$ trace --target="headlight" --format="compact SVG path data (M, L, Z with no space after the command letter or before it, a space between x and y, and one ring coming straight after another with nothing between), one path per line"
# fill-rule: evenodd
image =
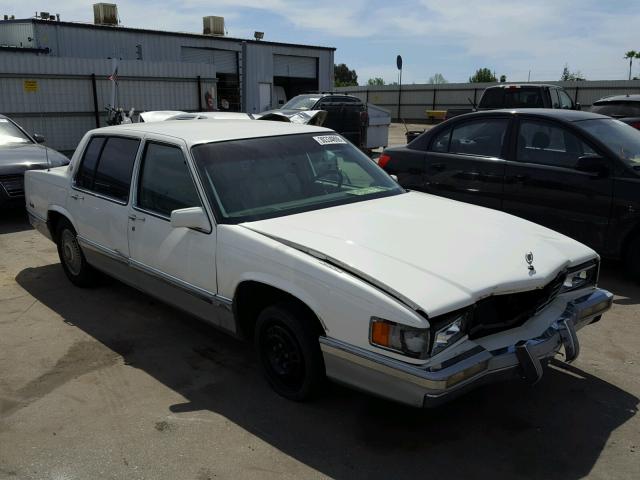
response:
M467 334L468 320L471 314L471 310L464 309L435 318L431 320L436 330L431 355L435 355L456 342L461 338Z
M379 347L418 359L424 359L428 357L429 349L429 329L421 329L399 324L391 321L376 317L372 317L370 323L370 340L371 344Z
M587 287L596 285L597 284L599 269L599 263L596 259L595 260L579 265L570 269L568 272L562 287L561 293L576 290Z

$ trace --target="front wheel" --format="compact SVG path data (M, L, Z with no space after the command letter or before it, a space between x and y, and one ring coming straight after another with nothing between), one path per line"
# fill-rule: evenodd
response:
M61 264L66 275L73 284L80 287L89 287L95 285L96 279L96 272L87 262L77 240L77 235L71 224L65 220L59 224L57 231L57 248Z
M283 397L296 401L303 401L316 397L325 381L325 371L323 359L318 340L319 335L313 319L305 310L294 303L285 302L265 308L258 316L255 333L255 342L263 372L272 388Z

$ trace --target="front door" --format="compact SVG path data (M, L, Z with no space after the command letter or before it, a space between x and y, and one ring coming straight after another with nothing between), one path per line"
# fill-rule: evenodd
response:
M204 231L187 228L172 228L170 220L173 210L204 205L197 189L187 159L184 145L166 143L147 139L136 178L134 201L129 213L129 242L132 267L183 291L205 299L214 296L217 290L215 254L216 237L214 225L210 220L210 228ZM150 293L163 294L164 288Z
M579 158L598 154L590 144L567 126L560 123L526 117L519 120L514 160L507 162L503 206L505 211L540 224L565 234L598 250L604 246L610 215L613 185L611 176L579 171L577 167Z

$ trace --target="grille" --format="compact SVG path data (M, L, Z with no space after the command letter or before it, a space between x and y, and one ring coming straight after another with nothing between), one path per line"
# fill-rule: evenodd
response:
M24 196L24 178L21 174L20 176L12 176L0 177L0 183L6 192L9 197L20 197Z
M561 272L558 276L543 288L514 294L492 296L477 302L473 311L469 332L469 338L479 338L512 328L520 326L551 303L559 293L566 277L566 272Z

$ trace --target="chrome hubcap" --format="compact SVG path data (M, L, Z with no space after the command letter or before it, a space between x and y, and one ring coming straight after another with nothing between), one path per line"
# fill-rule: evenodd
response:
M74 234L70 230L65 230L62 234L62 249L61 247L63 260L69 271L75 276L79 275L82 263L80 250Z

